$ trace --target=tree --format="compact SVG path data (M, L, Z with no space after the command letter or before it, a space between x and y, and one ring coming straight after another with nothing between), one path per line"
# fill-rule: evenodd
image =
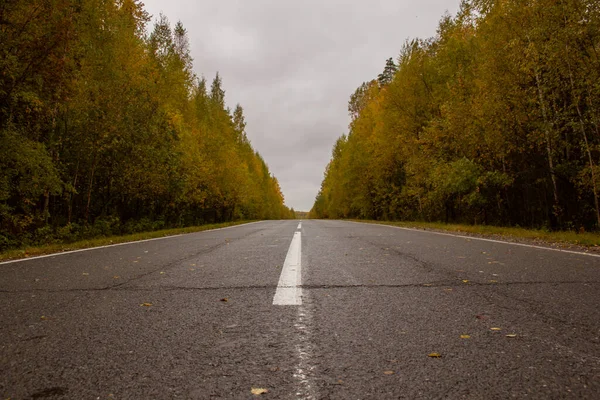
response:
M386 60L386 64L382 73L378 75L378 79L379 85L383 87L387 85L392 81L395 74L397 70L397 67L392 58L389 58Z

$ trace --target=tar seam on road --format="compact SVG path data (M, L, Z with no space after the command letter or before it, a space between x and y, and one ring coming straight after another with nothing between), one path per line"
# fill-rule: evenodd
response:
M275 295L273 299L273 305L302 305L301 272L301 231L296 231L292 239L282 270Z
M506 241L491 239L470 236L453 234L412 228L401 227L392 225L380 224L375 224L366 222L344 221L360 224L366 224L370 225L387 227L417 232L434 234L459 238L482 241L526 247L538 249L555 251L565 253L575 254L596 257L600 258L600 254L582 252L569 250L559 249L548 247L518 243Z
M67 251L56 253L19 259L0 262L0 265L20 262L44 258L53 257L75 253L119 246L129 245L146 242L167 239L175 238L186 235L217 231L227 229L241 227L266 221L256 221L220 228L212 229L196 232L172 235L156 238L147 239L120 243L82 249Z

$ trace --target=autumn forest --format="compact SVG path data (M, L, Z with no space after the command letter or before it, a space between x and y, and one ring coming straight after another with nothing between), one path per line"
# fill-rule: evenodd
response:
M294 211L286 207L278 182L247 137L243 106L226 107L224 83L218 74L209 80L195 74L186 27L160 14L153 25L140 0L6 0L0 6L0 250L32 245L238 220L294 218ZM337 139L310 217L434 221L569 230L598 230L600 221L600 3L593 0L464 0L456 16L442 16L435 37L399 42L399 56L388 59L380 75L358 87L347 102L350 121L348 133Z
M239 105L230 111L225 104L223 83L218 75L209 83L194 74L186 30L180 22L173 25L162 15L153 27L149 26L150 17L137 0L8 0L0 2L0 175L0 250L28 244L44 243L233 220L289 218L294 214L285 206L278 182L261 157L252 147L246 135L243 109Z
M600 3L595 0L464 0L457 15L442 17L435 38L406 41L397 59L389 59L379 77L361 85L350 98L348 105L351 120L348 134L337 139L322 185L311 212L311 217L438 221L556 229L596 230L600 224L598 197L600 189Z

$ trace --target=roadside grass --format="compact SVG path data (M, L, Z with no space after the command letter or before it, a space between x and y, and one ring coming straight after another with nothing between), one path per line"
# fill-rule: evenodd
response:
M4 252L0 252L0 261L5 261L43 255L58 253L67 251L83 249L122 243L133 242L147 239L151 239L183 234L203 231L248 223L253 221L235 221L216 224L211 224L181 228L177 228L130 234L130 235L102 237L68 243L57 243L39 246L29 246L18 249L12 249Z
M587 232L580 233L573 231L552 231L519 228L511 227L503 227L483 225L448 224L436 222L411 222L352 220L356 222L364 222L410 228L429 230L442 231L487 236L511 240L522 239L533 241L559 244L566 245L574 245L586 247L596 247L600 246L600 234Z

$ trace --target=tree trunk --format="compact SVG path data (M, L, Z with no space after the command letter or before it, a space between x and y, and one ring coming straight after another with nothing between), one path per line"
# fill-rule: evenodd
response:
M75 174L73 182L73 186L72 190L69 194L68 201L68 224L71 224L72 218L72 204L73 192L75 192L78 179L79 161L79 157L78 157Z
M598 194L595 175L593 160L586 131L582 113L579 105L580 97L575 93L574 82L570 63L568 60L568 45L567 47L567 63L569 70L569 74L571 90L575 101L575 104L579 120L580 129L583 136L590 169L591 170L592 186L593 193L596 212L596 216L597 226L600 227L600 208L598 198Z
M86 225L89 221L89 213L91 202L91 195L93 186L93 182L96 166L97 157L96 152L94 155L92 167L90 175L89 185L87 193L87 199L85 215L85 219Z
M547 112L544 99L539 72L536 65L535 70L535 77L539 101L544 122L544 130L546 142L546 147L548 163L551 179L553 189L554 207L553 211L556 217L560 219L561 210L559 200L557 184L553 160L552 154L550 130L550 123L548 120Z

